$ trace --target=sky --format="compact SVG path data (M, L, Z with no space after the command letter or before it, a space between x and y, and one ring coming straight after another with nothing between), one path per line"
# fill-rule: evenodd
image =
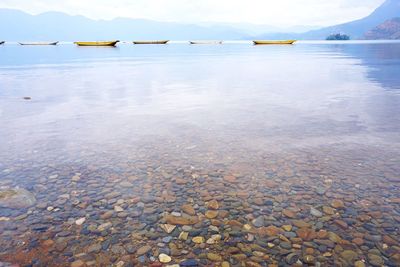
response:
M326 26L349 21L367 16L385 0L0 0L0 8L13 8L22 10L32 14L36 14L48 11L59 11L74 15L82 15L94 19L111 19L117 17L142 18L163 21L172 21L188 23L211 22L246 23L263 24L280 27L304 25Z

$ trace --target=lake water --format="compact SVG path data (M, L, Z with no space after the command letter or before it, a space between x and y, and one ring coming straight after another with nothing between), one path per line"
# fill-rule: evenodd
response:
M292 46L254 46L244 42L232 42L221 45L193 45L174 43L162 46L121 44L117 47L77 47L71 44L32 47L7 44L0 47L0 266L13 263L27 266L160 266L159 261L186 266L220 266L223 261L231 266L282 266L315 264L321 266L400 266L400 42L301 42Z

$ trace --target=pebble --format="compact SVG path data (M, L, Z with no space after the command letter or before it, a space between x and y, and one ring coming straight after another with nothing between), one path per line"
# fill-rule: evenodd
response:
M168 243L171 242L172 238L171 236L166 236L168 237L163 237L162 240L164 243Z
M332 201L331 204L332 207L338 209L344 208L344 204L342 200L336 199Z
M160 226L165 232L169 234L170 233L176 228L176 225L166 224L160 224Z
M159 261L162 263L167 263L171 262L172 258L171 260L171 257L163 253L162 252L159 256Z
M351 250L345 250L340 254L343 259L349 264L353 264L356 259L358 258L358 254L355 252Z
M303 257L304 262L308 264L314 263L315 259L315 257L311 255L307 255Z
M362 261L357 261L354 263L354 267L366 267L365 263Z
M151 246L147 245L140 247L136 252L136 254L140 256L145 254L149 252L151 250Z
M218 215L218 211L214 210L208 210L207 212L206 210L205 216L209 219L213 219L217 217Z
M181 206L182 211L192 216L193 216L197 213L196 212L192 205L188 204L184 204L186 205L182 205L182 208Z
M77 260L73 262L72 262L70 266L73 267L81 267L85 266L85 263L81 260Z
M291 265L295 263L299 260L299 255L295 253L289 253L286 257L286 262Z
M260 216L258 217L252 221L252 223L254 226L259 228L264 226L264 217L262 216Z
M199 266L199 264L197 260L193 259L188 259L186 260L185 260L181 262L180 262L179 266L184 267L192 267Z
M384 265L384 261L380 256L370 253L368 255L368 262L373 266L380 266Z
M86 220L86 219L84 216L83 218L77 219L75 222L75 224L79 226L83 224Z
M188 238L189 233L187 232L181 232L179 235L178 239L183 240L187 240Z
M293 211L288 209L284 209L282 212L283 215L289 218L296 218L297 214Z
M213 253L207 253L207 258L212 261L222 261L222 257L220 255Z
M97 243L95 244L94 244L88 247L87 252L90 253L96 253L100 252L102 248L101 244Z
M324 214L320 211L312 207L310 209L311 216L312 215L316 217L322 217L323 215Z
M110 229L112 227L112 223L110 222L106 222L108 223L104 223L98 226L97 230L101 232L102 231L104 231Z
M200 236L195 236L197 237L193 237L192 240L194 243L199 244L204 243L205 241L204 237Z
M210 200L212 201L208 202L207 206L209 209L213 209L215 210L219 209L219 205L218 201L214 200Z

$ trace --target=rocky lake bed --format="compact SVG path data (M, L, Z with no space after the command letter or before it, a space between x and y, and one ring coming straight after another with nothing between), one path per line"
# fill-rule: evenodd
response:
M385 151L373 160L367 150L362 153L322 150L316 154L306 150L287 153L254 154L244 161L239 158L226 163L220 161L205 164L207 151L190 151L203 156L180 162L149 154L147 150L137 151L142 157L108 163L107 168L100 168L100 158L83 168L65 164L49 166L42 165L32 166L29 172L37 175L25 179L25 162L9 167L2 165L0 184L0 252L1 266L255 266L400 266L399 226L400 222L400 182L396 154L390 155ZM23 177L27 185L19 184L15 177Z

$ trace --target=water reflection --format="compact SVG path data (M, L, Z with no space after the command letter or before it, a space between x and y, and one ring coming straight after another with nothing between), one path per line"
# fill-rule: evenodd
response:
M367 67L368 73L368 78L378 83L385 89L392 90L396 90L400 89L400 77L398 68L400 60L400 45L397 43L389 43L383 44L350 45L338 45L336 48L343 53L352 57L360 59L363 66Z
M27 48L8 46L0 48L0 162L0 260L24 265L53 266L71 262L73 266L149 266L161 266L154 261L168 261L186 266L207 266L225 261L232 266L292 265L296 262L326 266L351 266L361 259L374 266L395 266L399 259L398 242L400 136L398 80L384 74L399 66L398 57L392 55L400 44L317 44L259 47L240 44L213 46L168 45L164 46L122 46L118 49L85 49L64 45L53 48Z

